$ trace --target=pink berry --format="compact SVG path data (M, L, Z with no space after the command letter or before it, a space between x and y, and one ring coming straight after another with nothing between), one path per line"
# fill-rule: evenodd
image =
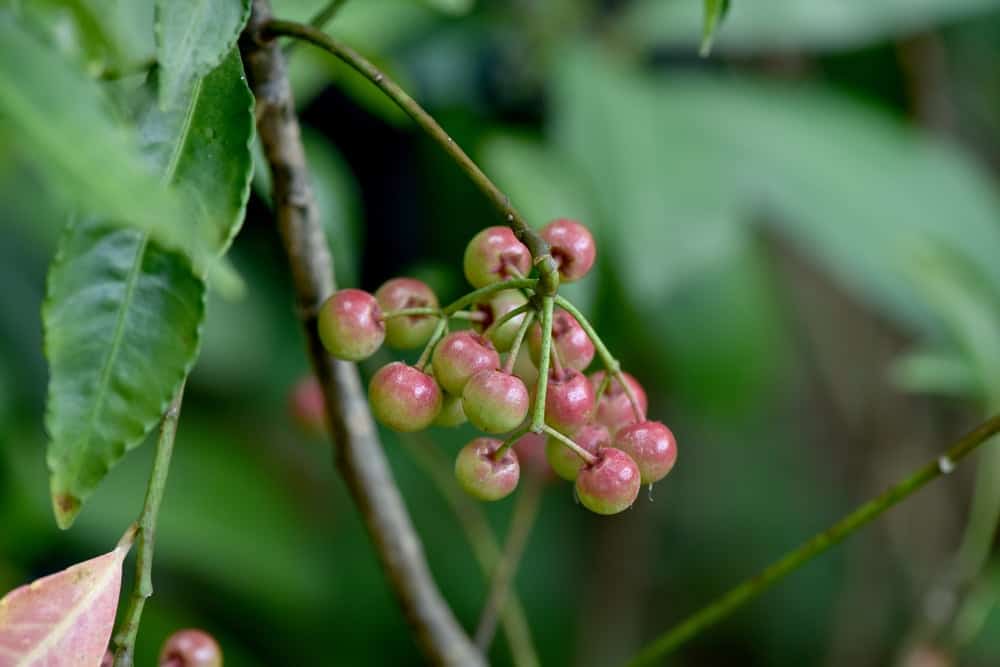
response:
M578 497L583 505L593 512L604 515L616 514L630 507L634 502L639 492L641 483L639 470L635 462L625 453L615 448L608 447L600 450L597 455L598 459L594 464L583 467L578 474L575 485Z
M481 500L492 501L506 497L516 488L519 479L520 471L517 456L511 449L507 449L498 460L494 460L494 454L503 443L493 438L480 437L473 440L460 451L456 460L455 473L460 484L466 492Z
M638 420L627 393L621 383L613 377L597 405L595 419L606 426L613 435L623 427ZM645 416L648 406L646 393L638 381L631 374L623 373L625 380L634 393L641 412ZM605 371L599 371L590 375L590 380L596 393L605 377Z
M545 451L548 462L558 476L568 481L574 481L577 477L580 470L585 464L578 454L561 441L556 438L549 436L546 442ZM596 455L601 448L610 446L610 436L606 428L598 424L589 423L579 430L573 438L578 445L589 453Z
M567 368L560 374L554 370L550 372L545 403L545 419L549 426L571 437L590 420L594 406L594 391L589 381L578 371Z
M479 305L477 309L486 315L486 319L476 325L479 332L486 329L509 312L527 303L527 299L519 290L503 290L492 297L488 302ZM489 337L498 351L505 352L510 350L519 328L526 316L526 313L514 317L492 331Z
M114 659L114 654L110 648L105 651L106 652L100 664L100 667L113 667Z
M383 312L414 308L439 308L438 300L431 288L421 281L410 278L393 278L384 283L375 293L375 297ZM426 344L437 325L438 318L431 315L411 315L394 317L385 320L386 341L389 345L401 349L417 348Z
M513 446L520 464L527 473L540 476L546 480L555 480L555 475L546 457L546 437L537 433L528 432L515 441Z
M527 415L530 404L528 390L520 379L503 371L486 369L478 372L467 382L463 390L463 409L469 421L476 427L488 433L503 433L512 430L522 423Z
M499 356L496 350L488 340L471 331L457 331L448 335L438 343L433 353L432 362L435 376L445 390L455 395L461 395L465 385L471 377L481 370L493 370L498 368L500 364Z
M434 421L433 425L447 428L459 426L467 421L462 404L462 397L449 394L445 394L443 400L441 409Z
M175 632L167 639L161 650L158 662L159 667L221 667L223 663L221 650L217 642L208 634L198 629L186 629Z
M531 258L529 250L519 241L508 227L494 226L480 231L469 243L466 249L463 262L465 275L470 284L478 288L518 276L526 276L531 268Z
M591 363L595 353L595 347L589 337L574 317L563 310L558 310L553 314L552 337L552 344L561 363L565 366L582 371ZM529 347L533 363L537 366L539 362L541 351L542 334L540 324L535 324L531 328L528 339Z
M326 433L326 416L325 403L322 389L315 375L308 375L297 382L290 393L289 402L289 411L294 422L305 432L310 435L317 436Z
M360 361L370 356L379 349L385 337L385 328L382 318L382 312L374 296L361 290L353 289L344 289L333 294L321 307L318 318L318 330L321 341L330 354L337 358L352 361Z
M424 429L432 423L440 411L442 402L442 393L434 378L412 366L399 362L392 362L381 368L372 378L369 385L369 400L374 416L385 425L397 431L410 432Z
M674 466L677 456L677 448L676 441L671 431L662 422L646 421L626 426L619 430L614 440L614 446L628 454L636 463L640 471L642 484L654 484L667 475Z
M548 224L541 230L540 235L547 241L551 248L550 253L558 266L560 275L563 281L570 282L578 280L587 274L595 262L596 256L596 245L590 231L583 225L575 221L567 219L558 219Z

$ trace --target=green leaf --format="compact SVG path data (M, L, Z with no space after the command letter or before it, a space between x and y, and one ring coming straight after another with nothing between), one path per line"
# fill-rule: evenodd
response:
M65 204L99 216L162 232L170 229L182 209L180 202L145 165L134 138L123 124L116 122L100 87L20 27L7 12L0 10L0 111L11 130L5 133L15 150L27 160L44 180L46 191L60 198Z
M62 528L70 526L87 497L125 452L141 443L158 421L196 358L204 310L205 287L183 255L164 249L140 231L84 220L70 224L51 268L43 314L46 353L51 369L45 424L50 438L47 456L53 504L57 521Z
M233 48L218 66L194 84L184 101L170 110L163 111L150 96L138 119L141 147L150 162L186 203L189 212L188 219L197 231L187 242L193 246L186 249L195 258L201 250L213 258L225 252L241 226L248 197L253 165L251 150L254 134L253 99L246 82L238 50Z
M825 51L855 48L899 35L926 30L942 23L959 20L1000 9L998 0L863 0L848 2L818 2L814 0L754 0L735 3L726 16L726 30L719 36L714 49L728 53L740 53L801 50ZM641 0L630 4L622 20L622 27L631 38L632 46L642 49L666 45L694 48L707 13L694 1ZM705 0L705 5L718 4L716 0Z
M161 73L159 105L166 110L174 107L197 81L217 67L233 48L250 12L250 0L156 0L156 51Z
M703 0L704 14L702 32L702 38L699 52L702 57L706 57L710 54L713 41L720 22L723 16L727 12L729 5L728 0Z

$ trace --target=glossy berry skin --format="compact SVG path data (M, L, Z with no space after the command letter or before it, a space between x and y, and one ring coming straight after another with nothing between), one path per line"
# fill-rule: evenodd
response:
M333 294L321 307L318 317L318 333L324 346L330 354L339 359L351 361L360 361L372 355L382 345L386 333L381 310L374 296L361 290L353 289L344 289Z
M486 314L486 320L477 324L477 331L482 331L511 311L527 303L527 298L519 290L502 290L487 302L478 306L478 310ZM490 339L498 351L503 352L509 351L517 334L519 328L527 314L523 313L512 318L491 332Z
M449 394L446 393L443 397L442 406L440 411L434 420L432 425L449 428L458 426L468 421L462 405L462 397Z
M185 629L176 632L167 639L161 650L158 662L159 667L222 667L223 661L221 649L216 641L208 634L198 629Z
M421 281L406 277L390 279L378 288L374 296L383 312L412 308L439 308L438 300L431 288ZM385 320L386 341L390 346L400 349L409 349L421 347L427 343L438 323L438 318L430 315L397 316Z
M460 451L456 460L455 473L462 488L471 495L481 500L490 501L498 500L507 496L517 487L520 474L520 466L516 455L511 448L506 450L499 460L494 460L493 455L502 444L498 439L481 437L473 440Z
M442 393L434 378L412 366L399 362L392 362L381 368L372 378L369 385L369 401L374 415L380 422L397 431L408 432L422 430L432 423L440 411L442 403Z
M663 423L655 421L646 421L626 426L617 432L614 441L614 446L628 454L637 463L643 484L652 484L666 476L674 466L677 456L677 447L674 435Z
M574 317L563 310L556 310L553 315L552 336L552 344L561 363L565 366L582 371L591 363L595 354L595 347L589 337ZM536 324L531 327L528 337L528 343L532 361L537 366L540 360L542 336L540 325Z
M586 464L579 455L558 439L550 436L546 439L545 451L546 457L553 471L560 477L568 481L575 481L580 471ZM606 428L598 424L589 423L582 427L573 438L578 445L589 453L596 455L600 449L611 445L610 436Z
M545 418L548 425L564 434L571 436L579 430L590 420L594 407L594 391L588 379L576 370L564 369L561 375L552 370L548 383L545 404Z
M463 390L463 409L470 423L480 430L491 434L508 432L514 429L524 421L530 406L529 392L520 378L502 371L486 369L478 372L467 382Z
M502 226L493 226L482 230L469 242L464 255L463 267L466 278L473 287L479 288L519 276L526 276L531 268L531 258L529 250L516 238L510 228Z
M559 219L551 222L541 230L540 235L550 246L550 252L558 267L561 278L564 282L573 282L585 276L591 270L596 258L596 244L590 232L584 225L570 219Z
M499 356L492 343L478 334L470 331L457 331L446 336L439 342L434 351L432 361L435 376L445 390L454 395L461 395L465 385L471 377L481 370L494 370L499 368L500 362Z
M613 377L597 405L595 415L595 420L606 426L613 436L621 428L637 421L634 410L627 394L621 383ZM625 382L631 387L635 395L642 414L645 415L648 405L646 393L638 381L630 374L624 373ZM605 376L605 371L598 371L589 376L593 387L596 393Z
M546 481L555 480L556 476L547 460L546 453L546 437L529 431L519 438L512 446L517 455L520 466L525 473L540 476Z
M575 485L578 498L586 508L598 514L607 515L619 513L632 505L638 495L641 486L639 469L636 464L627 454L615 448L609 447L599 451L597 462L581 469L577 477Z
M299 380L294 386L289 397L289 411L294 422L306 433L313 436L318 436L324 434L326 430L326 416L324 397L319 383L315 375L309 375Z

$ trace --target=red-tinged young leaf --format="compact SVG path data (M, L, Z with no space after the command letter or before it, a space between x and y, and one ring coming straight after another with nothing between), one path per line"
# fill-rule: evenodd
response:
M72 566L62 571L13 590L0 600L0 667L90 667L100 665L112 633L121 584L122 564L132 544L134 530L130 529L112 552Z

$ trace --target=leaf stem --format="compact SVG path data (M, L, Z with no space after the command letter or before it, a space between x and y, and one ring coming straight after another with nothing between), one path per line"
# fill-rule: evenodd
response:
M539 271L540 278L539 291L545 295L555 295L559 284L559 276L556 264L550 253L548 245L537 232L528 225L511 203L509 197L500 190L437 122L408 94L395 82L373 64L348 46L313 27L294 22L271 19L263 28L264 36L286 36L305 40L325 50L346 63L367 78L387 95L423 129L457 164L487 197L512 229L519 240L527 246Z
M545 422L545 407L549 370L554 300L552 296L542 296L541 326L541 346L539 364L539 374L536 389L536 396L531 423L531 430L536 433L540 433L544 430Z
M135 581L128 608L125 613L123 623L114 637L115 650L114 667L132 667L135 643L145 602L153 593L151 575L157 518L166 484L183 397L184 387L183 382L163 417L154 460L142 510L137 523L137 544Z
M629 667L652 664L669 654L705 630L721 621L743 605L757 597L778 581L838 543L934 479L951 471L958 462L1000 431L1000 415L995 415L958 440L941 456L928 463L897 484L855 510L826 530L816 535L757 574L743 582L666 632L645 647L628 663Z

